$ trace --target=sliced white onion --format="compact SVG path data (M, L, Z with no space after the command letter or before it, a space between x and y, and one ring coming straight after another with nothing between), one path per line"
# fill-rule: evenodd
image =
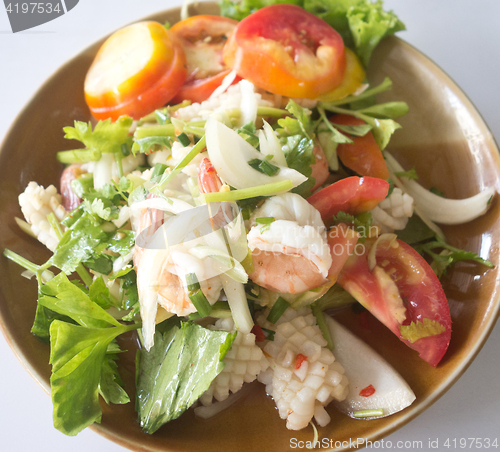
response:
M235 79L237 75L236 71L233 70L224 78L220 86L215 89L212 93L209 98L210 99L217 97L224 93L231 85Z
M338 409L349 416L354 417L354 412L362 410L383 409L383 417L396 413L411 405L416 398L414 393L406 382L393 367L364 342L329 316L325 317L335 348L334 352L336 359L345 369L345 374L349 381L349 392L346 399L341 402L333 402ZM369 397L359 396L360 391L370 385L374 386L375 392Z
M270 125L264 120L263 123L263 129L259 130L258 134L259 138L260 149L263 155L268 155L272 156L271 162L279 166L286 167L288 166L285 156L280 143L274 131Z
M221 274L221 280L225 295L226 295L233 319L238 330L245 334L249 334L254 325L248 305L245 290L243 284L235 281L225 274Z
M443 198L431 192L423 187L414 180L410 180L404 177L400 179L404 188L402 190L412 196L415 202L417 215L420 211L423 216L434 222L452 225L465 223L475 219L484 214L489 209L489 200L496 192L494 187L488 188L474 196L460 200ZM386 160L391 175L391 179L395 181L397 178L394 173L406 171L404 169L391 154L385 152Z
M263 154L258 151L241 137L233 130L218 121L214 117L210 117L207 121L206 126L206 136L207 148L210 159L218 174L227 184L237 189L250 188L255 186L278 182L286 180L292 180L294 188L308 179L296 170L279 166L280 170L275 176L269 176L256 170L249 165L248 161L255 159L264 159Z
M95 162L93 175L94 189L100 189L104 187L104 185L109 184L111 181L113 173L113 168L116 164L113 153L104 153L99 160Z
M254 86L252 83L246 80L241 80L238 85L240 89L241 97L241 105L240 103L241 112L240 125L243 126L249 123L254 124L257 117L257 110L258 106L257 99L255 95Z
M212 258L215 262L214 263L220 270L235 281L241 283L248 283L248 276L241 263L227 253L224 252L219 249L207 246L196 246L189 250L190 254L199 259L202 260L208 257ZM216 263L220 264L220 268L217 264Z

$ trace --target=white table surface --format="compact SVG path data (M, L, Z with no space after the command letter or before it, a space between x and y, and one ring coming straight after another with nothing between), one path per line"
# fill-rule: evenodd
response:
M466 91L500 142L500 98L499 94L500 54L499 0L386 0L385 7L395 10L407 26L408 30L399 34L438 63ZM5 9L0 8L0 140L23 106L47 77L58 67L87 46L114 29L154 12L181 4L181 0L82 0L73 10L58 19L28 31L12 34ZM431 450L428 445L429 439L440 439L439 450L448 450L442 445L447 438L479 437L500 437L500 381L499 377L500 349L500 326L497 325L482 351L460 380L435 404L413 421L386 439L392 441L393 448L397 448L401 441L423 441L423 447L400 447L404 450ZM96 451L119 452L125 449L88 430L71 439L53 429L50 399L22 367L4 340L0 336L0 452L23 452Z

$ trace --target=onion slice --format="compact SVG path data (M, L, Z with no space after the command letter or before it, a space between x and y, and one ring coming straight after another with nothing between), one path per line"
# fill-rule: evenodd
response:
M256 170L247 163L254 159L259 159L263 160L266 157L247 142L234 131L215 119L214 117L210 117L207 121L205 128L206 130L206 140L207 148L210 159L218 174L227 184L237 189L243 189L292 179L293 187L295 187L306 181L308 178L297 171L290 168L279 166L280 170L275 176L269 176Z
M344 367L346 376L349 382L349 392L345 400L341 402L334 401L335 406L342 412L353 418L356 411L383 409L383 415L377 417L384 417L400 411L412 404L416 397L410 387L394 368L369 346L343 326L328 316L324 316L326 321L335 347L334 352L336 360ZM360 395L361 391L372 385L375 391L371 396Z
M417 213L421 212L423 216L432 221L442 224L454 225L468 222L477 218L487 212L490 204L489 202L491 198L496 192L494 187L487 188L474 196L460 200L444 198L433 193L423 187L414 180L403 177L399 179L403 185L402 189L414 199ZM385 151L385 156L387 164L392 180L397 180L395 173L405 171L404 169L391 154Z

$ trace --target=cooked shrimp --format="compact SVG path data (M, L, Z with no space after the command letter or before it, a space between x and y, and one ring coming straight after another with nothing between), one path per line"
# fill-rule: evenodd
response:
M87 172L81 168L81 164L71 164L64 170L61 176L60 183L60 190L62 198L62 204L67 211L71 211L77 207L83 200L76 195L71 187L71 182Z
M132 222L136 235L136 251L134 255L134 264L137 274L137 281L143 326L144 346L149 350L154 342L155 321L158 305L162 306L167 312L185 316L197 310L189 299L186 279L187 273L196 273L201 289L212 305L219 297L221 286L220 280L216 277L207 278L209 273L205 268L204 262L189 254L189 247L180 244L169 247L165 240L162 247L155 243L155 234L164 223L164 212L178 214L193 207L189 204L178 199L172 199L168 202L162 198L157 198L150 194L146 200L131 207L134 213L139 212L138 218L133 218Z
M323 150L320 144L316 140L313 152L315 158L315 162L312 166L312 172L311 177L315 178L315 184L312 191L314 191L322 185L326 181L330 174L329 169L328 162Z
M249 247L252 252L254 270L249 276L254 282L270 290L285 293L300 293L320 286L328 282L327 278L332 259L326 239L326 230L318 211L300 196L292 193L287 193L269 199L259 208L255 211L252 217L252 227L247 236ZM261 217L273 222L264 225L258 222Z
M198 178L199 187L201 193L205 193L218 192L223 185L217 173L210 160L205 157L201 162L199 167Z

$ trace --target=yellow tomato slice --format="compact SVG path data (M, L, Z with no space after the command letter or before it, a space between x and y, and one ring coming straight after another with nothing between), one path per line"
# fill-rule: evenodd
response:
M136 119L162 106L172 98L183 84L186 77L185 56L181 46L172 40L168 31L160 23L149 21L137 23L121 29L108 38L100 49L87 74L84 87L86 100L93 115L98 119L116 119L121 115L126 114Z
M346 64L345 76L341 83L338 87L326 94L319 96L318 100L323 101L333 101L341 99L355 92L360 88L366 78L366 74L361 62L354 52L347 48L345 48Z

